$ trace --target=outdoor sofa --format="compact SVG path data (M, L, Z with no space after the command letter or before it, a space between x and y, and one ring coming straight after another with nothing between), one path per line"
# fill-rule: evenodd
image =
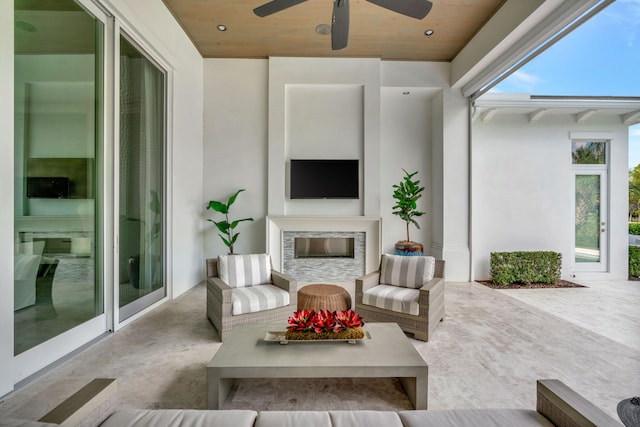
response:
M180 409L120 409L113 411L110 407L115 399L115 380L98 378L37 421L19 420L0 420L0 426L40 427L62 425L79 425L89 427L162 427L241 426L270 427L298 426L321 427L325 426L346 427L374 426L387 427L420 427L515 426L522 427L551 426L574 427L594 426L605 427L623 425L557 379L537 380L537 409L476 409L373 411L369 410L311 411L200 410Z

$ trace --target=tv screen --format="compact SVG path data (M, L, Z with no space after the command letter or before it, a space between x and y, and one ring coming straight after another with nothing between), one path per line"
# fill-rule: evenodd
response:
M50 198L65 199L69 198L69 178L65 177L27 177L27 198Z
M92 158L29 158L27 164L27 172L26 193L28 198L86 199L93 198L94 167Z
M290 171L290 199L359 199L359 161L350 159L346 160L320 160L292 159Z

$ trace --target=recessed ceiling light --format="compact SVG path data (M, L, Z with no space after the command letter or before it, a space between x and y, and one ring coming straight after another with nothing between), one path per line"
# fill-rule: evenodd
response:
M218 24L220 25L217 25L217 29L220 31L226 31L227 29L228 28L224 25L222 24Z
M428 37L433 35L434 34L434 30L432 29L428 29L424 31L425 36L427 36Z
M27 32L36 32L37 28L34 26L26 22L22 21L15 21L15 27L20 30Z
M331 26L327 24L318 24L315 29L316 33L323 35L327 35L331 34Z

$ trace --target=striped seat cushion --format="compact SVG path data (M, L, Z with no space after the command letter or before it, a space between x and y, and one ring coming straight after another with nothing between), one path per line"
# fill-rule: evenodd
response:
M433 279L435 267L435 258L430 256L403 256L383 254L381 262L380 275L380 283L390 285L411 288L419 288L429 281Z
M420 290L415 289L382 284L375 286L364 292L363 297L363 303L369 305L393 311L414 315L419 315L419 308L418 299Z
M247 255L226 255L218 257L218 271L220 279L232 288L246 287L271 283L271 264L269 255L265 254L249 254Z
M290 302L289 293L278 287L273 285L258 285L260 286L243 287L232 289L232 315L237 315L256 312L266 310L287 306Z

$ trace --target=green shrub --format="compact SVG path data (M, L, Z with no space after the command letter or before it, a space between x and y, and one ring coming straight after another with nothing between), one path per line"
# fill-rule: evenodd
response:
M493 284L506 285L514 283L521 283L525 284L538 283L554 284L560 280L561 272L562 255L560 253L548 251L521 251L517 252L492 252L490 256L490 271Z
M628 225L629 234L636 235L640 235L640 223L638 222L629 222Z
M640 246L629 246L629 276L640 277Z

